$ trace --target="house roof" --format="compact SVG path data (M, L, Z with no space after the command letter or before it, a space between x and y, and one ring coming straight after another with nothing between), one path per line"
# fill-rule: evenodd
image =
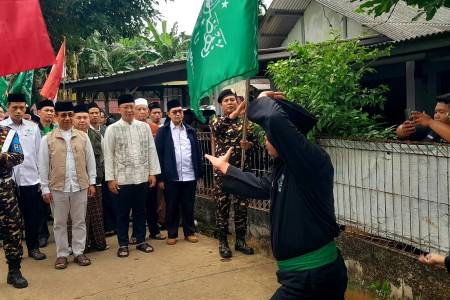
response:
M446 8L440 8L431 21L426 21L425 17L421 16L416 22L411 20L418 14L418 10L403 3L399 2L391 14L385 14L379 17L374 17L365 13L358 13L354 10L359 6L360 2L351 2L351 0L273 0L261 25L260 30L260 48L275 47L280 46L298 20L298 16L302 14L311 2L315 1L332 10L374 30L394 41L403 41L440 33L450 31L450 9ZM289 17L284 14L291 13ZM298 14L295 18L293 13Z

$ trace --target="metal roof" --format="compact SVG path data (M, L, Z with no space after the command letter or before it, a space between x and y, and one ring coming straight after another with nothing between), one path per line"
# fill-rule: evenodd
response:
M440 8L431 21L426 21L425 16L421 16L416 22L411 20L418 14L418 10L400 1L396 6L392 13L383 15L375 18L367 14L355 12L356 8L362 3L349 0L273 0L267 11L260 28L259 48L277 47L281 45L298 20L300 15L304 12L312 1L315 1L332 10L374 30L379 33L395 41L401 41L413 39L443 32L450 31L450 9L446 8Z

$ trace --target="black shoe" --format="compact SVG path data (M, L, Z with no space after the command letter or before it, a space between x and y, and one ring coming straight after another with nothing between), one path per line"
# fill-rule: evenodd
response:
M232 257L232 253L230 248L229 247L228 242L226 239L222 239L220 240L219 241L219 253L222 258L230 258Z
M28 282L27 281L22 275L20 270L12 270L8 272L7 281L8 284L12 285L16 288L20 289L21 288L25 288L28 286Z
M48 238L46 237L42 237L40 238L39 239L39 248L45 248L48 244Z
M235 245L235 250L238 251L239 251L247 255L253 255L254 253L254 249L248 246L245 241L244 239L237 239Z
M45 254L43 253L38 249L34 249L29 251L29 257L30 257L36 260L43 260L47 258Z

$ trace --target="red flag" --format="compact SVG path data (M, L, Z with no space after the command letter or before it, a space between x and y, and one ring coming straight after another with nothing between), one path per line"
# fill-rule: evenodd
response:
M51 65L55 62L55 58L38 0L0 0L0 38L1 42L0 51L0 76L2 76Z
M56 98L61 81L64 75L65 48L65 38L56 57L56 62L53 66L49 75L45 82L45 83L40 92L42 96L48 99L52 99L52 100Z

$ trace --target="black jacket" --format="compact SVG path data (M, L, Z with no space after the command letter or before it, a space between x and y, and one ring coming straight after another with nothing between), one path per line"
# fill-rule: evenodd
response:
M450 256L447 256L445 259L445 265L448 272L450 275Z
M266 133L268 138L277 151L279 155L275 162L274 167L270 176L257 178L254 174L243 172L234 167L230 166L224 179L223 189L228 192L252 198L271 199L271 208L270 212L272 252L277 260L285 260L305 254L318 249L333 240L339 234L339 228L335 219L333 192L333 180L334 170L328 154L317 145L309 142L289 118L287 114L278 103L268 98L263 98L250 103L248 116L250 120L262 126Z
M157 176L158 181L178 181L179 179L176 164L175 150L171 131L170 122L167 122L160 128L158 130L155 141L161 169L161 174ZM190 141L191 147L193 165L195 177L197 179L201 178L203 173L203 161L199 143L194 129L187 124L183 124L187 131L187 135Z

